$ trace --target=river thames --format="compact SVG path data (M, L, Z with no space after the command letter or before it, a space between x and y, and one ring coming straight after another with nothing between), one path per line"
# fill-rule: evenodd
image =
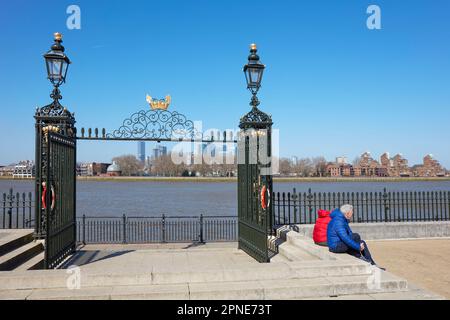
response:
M174 216L197 216L201 214L210 216L227 215L237 215L237 182L187 182L141 181L77 181L77 215L98 216L120 216L124 214L128 216L158 216L164 214ZM304 192L311 188L312 192L370 192L374 191L381 192L386 187L388 191L450 191L450 181L423 181L387 182L382 181L366 182L353 181L343 182L274 182L274 188L275 192L289 192L295 187L298 192ZM12 187L15 192L33 192L33 181L13 180L0 180L0 194L6 192Z

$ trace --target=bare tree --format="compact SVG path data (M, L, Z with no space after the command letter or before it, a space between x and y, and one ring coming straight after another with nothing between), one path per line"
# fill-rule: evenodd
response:
M182 176L183 172L187 171L187 165L183 163L181 164L177 164L173 162L170 154L162 156L152 160L152 170L151 168L152 173L158 176L172 176L170 177L178 176Z
M314 166L312 160L309 158L301 158L303 159L299 159L297 166L295 166L295 172L297 172L300 176L307 177L311 176L314 172Z
M143 168L143 164L133 155L124 155L116 157L115 157L111 160L119 165L123 176L130 176L137 175L142 172Z
M290 160L286 158L281 158L279 161L279 169L280 175L289 175L293 172Z
M324 176L326 172L327 161L326 160L323 156L319 156L312 159L312 162L315 170L315 174L320 177Z

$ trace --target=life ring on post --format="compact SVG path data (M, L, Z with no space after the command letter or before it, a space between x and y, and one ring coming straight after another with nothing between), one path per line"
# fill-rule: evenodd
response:
M43 191L42 192L42 205L43 209L47 209L46 198L47 189L46 182L42 182ZM55 187L51 186L52 199L51 206L51 210L53 210L55 206L55 193L54 188Z
M270 190L266 187L268 186L264 185L261 190L261 205L262 209L268 209L266 208L270 206Z

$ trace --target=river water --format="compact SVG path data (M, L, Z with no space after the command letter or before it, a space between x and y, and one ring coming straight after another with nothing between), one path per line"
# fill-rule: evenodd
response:
M237 184L233 182L172 182L150 181L124 182L104 181L77 181L77 215L98 216L120 216L124 213L128 216L151 216L164 214L174 216L197 216L201 214L212 216L225 215L237 215ZM394 182L352 182L279 182L274 184L274 191L286 192L291 191L295 187L298 192L303 192L311 188L313 192L360 192L383 191L383 187L390 191L450 191L450 181L416 181ZM15 192L33 192L33 181L0 180L0 195L12 187Z

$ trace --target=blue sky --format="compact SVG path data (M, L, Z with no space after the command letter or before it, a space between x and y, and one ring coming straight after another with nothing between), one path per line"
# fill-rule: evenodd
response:
M236 128L240 117L249 110L250 95L246 90L242 66L246 63L249 43L257 42L261 59L267 66L260 92L261 109L273 115L274 126L280 130L280 152L282 156L308 157L322 155L331 160L340 155L346 155L350 160L367 150L377 157L383 152L402 153L412 164L419 163L425 154L432 153L445 167L450 167L450 2L446 0L422 1L343 0L277 1L200 0L196 1L17 1L0 1L0 165L34 157L34 109L48 103L51 87L47 79L42 55L52 43L52 34L56 31L63 33L66 52L73 62L69 69L67 83L62 86L63 104L75 113L78 127L104 127L112 131L132 112L148 108L145 98L146 93L162 99L167 93L172 96L171 108L187 115L193 120L202 120L204 128ZM109 161L113 156L137 151L136 142L114 143L79 142L78 160ZM366 26L366 9L372 3L381 7L382 30L369 30ZM76 3L81 9L81 30L68 30L66 26L66 7ZM148 143L147 150L154 146Z

